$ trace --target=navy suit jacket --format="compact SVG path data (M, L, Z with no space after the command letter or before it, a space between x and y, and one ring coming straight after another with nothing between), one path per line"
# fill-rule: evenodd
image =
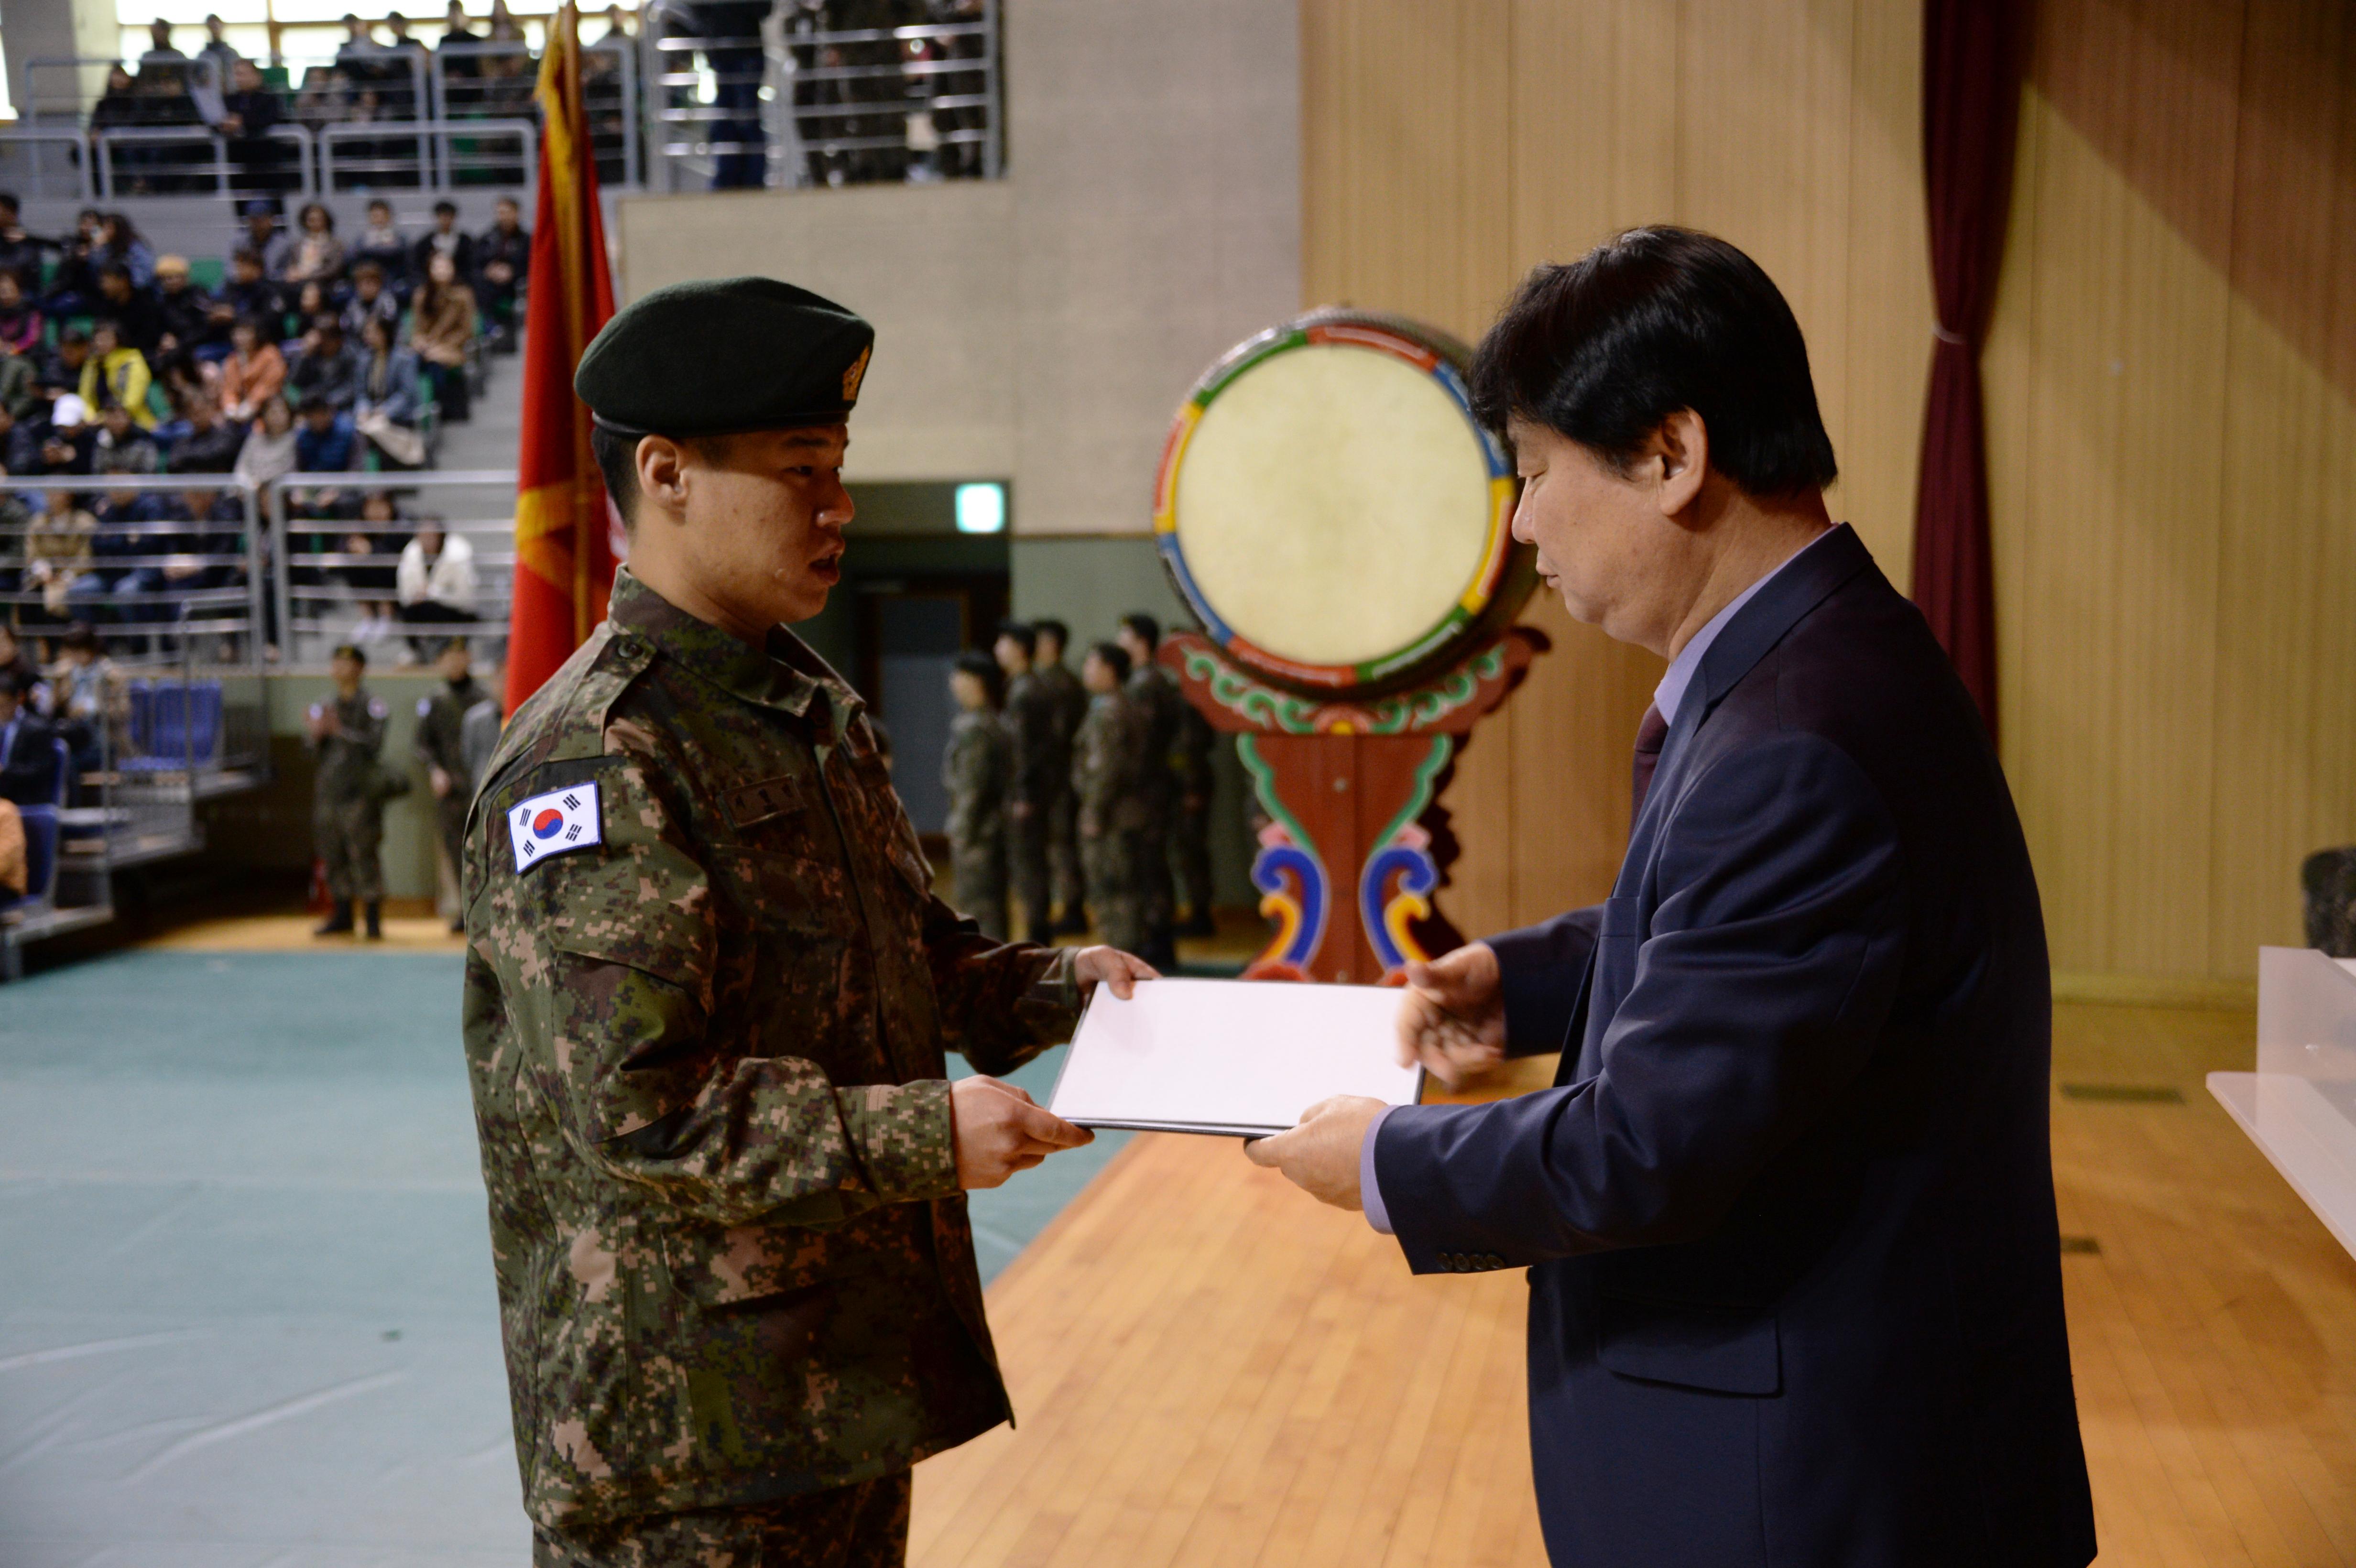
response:
M1504 973L1509 1050L1564 1052L1555 1089L1486 1106L1401 1108L1378 1131L1375 1169L1398 1241L1417 1273L1531 1265L1528 1369L1534 1477L1549 1553L1557 1565L2083 1565L2095 1552L2090 1499L2071 1382L2049 1149L2050 979L2038 891L2007 785L1975 709L1922 619L1847 529L1791 562L1724 625L1683 699L1609 901L1493 941Z

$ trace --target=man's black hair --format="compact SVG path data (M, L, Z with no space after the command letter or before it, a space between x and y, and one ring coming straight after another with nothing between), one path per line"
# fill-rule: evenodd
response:
M347 642L336 645L331 652L331 658L348 657L365 667L368 662L364 650L356 644Z
M261 253L249 246L241 246L234 251L231 256L231 265L249 263L258 269L263 267L264 263Z
M455 203L445 198L434 202L432 211L436 216L446 213L455 217L459 211Z
M1089 650L1090 655L1099 658L1112 668L1119 681L1125 683L1130 676L1132 663L1129 653L1118 644L1110 641L1103 641L1093 645Z
M1000 621L995 633L996 639L1011 639L1021 647L1027 659L1035 653L1036 631L1032 624L1011 618Z
M1052 636L1056 642L1059 652L1069 648L1070 643L1069 627L1064 621L1052 618L1041 618L1033 623L1034 636Z
M959 654L955 661L954 667L957 672L973 676L982 682L990 706L994 709L1003 704L1004 672L991 654L978 649L970 649Z
M1501 433L1510 415L1550 428L1624 472L1671 413L1691 409L1706 426L1709 464L1752 496L1789 497L1830 485L1837 474L1834 449L1822 421L1803 335L1784 297L1754 261L1723 240L1690 229L1660 226L1624 231L1569 265L1543 265L1531 272L1479 345L1470 379L1475 415Z
M118 277L127 283L133 282L133 276L127 266L114 262L109 262L101 267L98 274L101 282Z
M9 212L16 212L20 210L20 203L16 193L6 191L0 191L0 210L5 210Z
M333 405L324 395L314 393L303 399L298 411L301 416L307 417L316 412L334 412Z
M89 334L78 327L69 327L60 334L59 342L60 346L74 345L87 347L91 340Z
M101 643L92 627L85 623L72 623L61 638L60 647L67 651L80 652L86 651L94 653L101 650Z
M635 453L640 437L616 432L593 422L590 434L592 454L601 473L609 497L625 525L626 530L635 526L635 515L638 494Z
M1156 618L1140 611L1122 615L1119 624L1140 639L1150 649L1158 648L1162 630Z

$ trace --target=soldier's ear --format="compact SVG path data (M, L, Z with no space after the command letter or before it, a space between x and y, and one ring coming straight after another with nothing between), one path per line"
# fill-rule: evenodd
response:
M641 438L637 446L635 456L640 498L674 514L684 510L686 496L686 453L681 443L663 435L650 435Z

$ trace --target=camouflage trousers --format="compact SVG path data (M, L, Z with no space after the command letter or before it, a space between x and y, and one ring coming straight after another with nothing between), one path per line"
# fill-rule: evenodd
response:
M1001 838L988 838L977 844L952 841L951 862L958 911L974 919L985 935L1002 940L1006 936L1007 881L1006 842Z
M1010 812L1007 824L1011 877L1018 905L1023 912L1023 934L1029 941L1044 944L1048 942L1051 921L1051 890L1049 859L1050 807L1042 807L1023 817Z
M1048 848L1052 880L1065 916L1075 914L1086 901L1087 888L1077 831L1077 796L1072 790L1060 791L1050 811Z
M600 1530L561 1536L535 1528L533 1568L902 1568L905 1559L912 1492L911 1474L905 1471L862 1483L745 1507L696 1510L624 1520Z
M316 800L313 823L316 847L323 860L330 894L336 899L379 902L385 894L380 852L382 832L382 805L362 795L346 797L323 797Z
M1208 802L1191 809L1182 805L1174 816L1173 845L1179 877L1191 919L1201 920L1208 915L1212 902L1212 881L1209 851L1210 813Z
M1166 935L1174 925L1176 895L1171 863L1172 824L1175 808L1157 802L1148 826L1138 834L1136 884L1141 924L1149 938Z
M1130 953L1141 952L1145 941L1144 910L1138 880L1144 834L1135 829L1111 829L1093 837L1082 837L1078 843L1087 882L1087 899L1098 940Z

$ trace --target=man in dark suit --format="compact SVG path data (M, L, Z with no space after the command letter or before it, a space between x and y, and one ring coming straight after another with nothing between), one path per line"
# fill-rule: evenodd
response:
M1250 1151L1327 1201L1365 1209L1419 1274L1530 1266L1529 1396L1535 1482L1550 1556L1557 1564L2083 1565L2095 1551L2064 1326L2048 1137L2050 985L2038 894L2007 785L1978 716L1925 625L1821 499L1836 472L1796 321L1770 280L1733 246L1683 230L1625 233L1574 264L1536 272L1483 342L1473 375L1477 408L1514 443L1526 486L1514 526L1574 615L1672 660L1638 741L1633 833L1611 899L1411 970L1400 1049L1455 1082L1510 1053L1563 1052L1554 1089L1487 1105L1398 1107L1333 1099Z

